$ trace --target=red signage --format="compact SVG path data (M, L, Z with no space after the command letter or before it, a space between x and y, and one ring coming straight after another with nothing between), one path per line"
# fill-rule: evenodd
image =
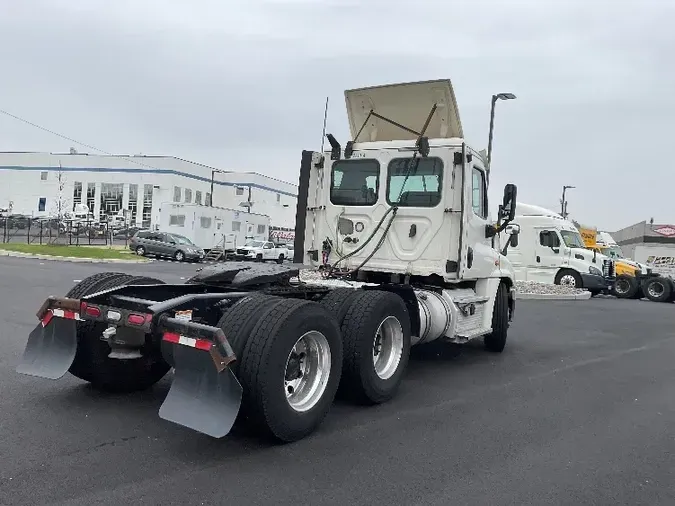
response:
M675 236L675 226L670 225L666 225L652 230L654 232L667 237Z

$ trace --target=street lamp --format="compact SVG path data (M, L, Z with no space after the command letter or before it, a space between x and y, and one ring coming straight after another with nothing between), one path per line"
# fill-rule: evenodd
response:
M488 148L487 159L488 171L489 173L491 162L491 157L493 140L494 124L495 110L496 104L498 100L512 100L517 98L513 93L500 93L492 96L491 105Z
M210 194L210 201L209 203L210 207L213 207L214 187L214 180L215 174L216 172L221 173L223 173L228 172L218 169L212 169L211 173Z
M575 187L576 186L564 185L563 187L561 203L561 213L562 217L566 219L567 217L567 209L566 194L566 190L569 189L574 189Z

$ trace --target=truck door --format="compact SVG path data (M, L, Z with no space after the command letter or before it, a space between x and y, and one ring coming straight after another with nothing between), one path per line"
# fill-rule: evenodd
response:
M563 263L561 251L561 241L556 229L540 228L535 228L534 243L534 264L529 273L528 280L545 283L553 283L556 273Z
M489 276L497 267L496 261L498 256L491 244L491 239L486 238L486 228L489 223L488 216L487 181L485 170L477 158L473 156L474 164L466 164L464 177L467 183L463 185L464 200L472 205L469 210L466 206L463 215L463 221L461 243L461 266L460 277L469 279Z

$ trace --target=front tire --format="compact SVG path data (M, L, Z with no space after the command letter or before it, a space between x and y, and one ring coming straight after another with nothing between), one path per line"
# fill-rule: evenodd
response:
M294 299L282 299L262 313L258 312L258 321L247 340L239 365L238 377L243 388L242 409L250 422L264 433L282 442L292 442L306 437L318 427L327 415L335 396L340 381L343 346L338 325L328 312L316 302Z
M615 280L612 289L612 294L618 298L623 299L631 299L636 298L640 288L637 280L634 276L618 275Z
M554 282L556 285L569 286L570 288L583 289L583 280L578 272L570 269L563 269L558 272L555 277Z
M341 328L345 350L340 388L340 394L362 404L379 404L392 399L397 393L409 360L411 344L411 329L410 316L406 305L402 298L391 292L376 290L357 290L343 318Z
M175 260L179 262L183 262L185 259L185 254L180 250L179 250L175 252L174 256L174 260Z
M484 345L487 350L492 352L499 353L503 351L506 343L509 324L509 315L508 292L505 282L500 282L496 293L492 321L492 332L484 337Z

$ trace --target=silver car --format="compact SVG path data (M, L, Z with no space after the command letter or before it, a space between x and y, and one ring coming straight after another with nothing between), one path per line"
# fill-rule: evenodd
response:
M137 254L141 256L150 255L161 257L171 258L177 261L201 261L205 255L204 251L187 238L177 234L145 230L136 232L130 241L129 248Z

